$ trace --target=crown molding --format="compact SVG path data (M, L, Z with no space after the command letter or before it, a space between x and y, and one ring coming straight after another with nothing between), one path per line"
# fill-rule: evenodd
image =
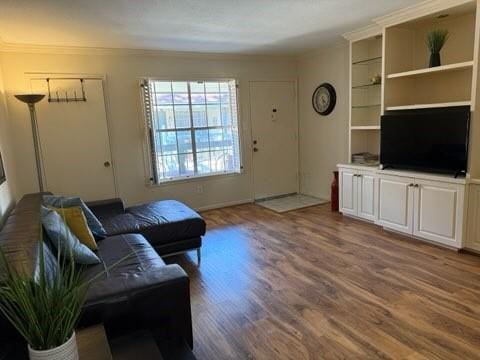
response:
M37 45L31 44L8 43L0 39L0 52L7 53L49 54L62 55L89 55L120 56L144 56L161 57L203 59L208 60L246 60L251 59L262 61L296 61L297 54L269 54L215 53L160 50L143 49L121 48L82 47L66 46Z
M365 26L359 29L345 33L341 36L347 40L352 41L356 41L375 36L382 34L382 27L376 24L370 24L372 25Z
M379 17L373 19L373 22L383 27L393 26L408 21L425 16L454 7L470 3L473 4L477 2L477 0L427 0L417 4L406 7L383 16Z

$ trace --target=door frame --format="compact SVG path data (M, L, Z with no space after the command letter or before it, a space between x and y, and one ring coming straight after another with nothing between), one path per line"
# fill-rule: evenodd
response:
M248 146L248 151L251 167L251 197L255 203L256 199L255 186L254 159L253 150L253 140L254 136L253 131L252 103L251 84L254 83L276 83L289 82L294 84L295 99L295 113L297 140L297 161L296 192L300 193L300 132L299 113L298 90L298 79L294 78L269 79L263 78L253 79L248 80L249 112L249 122L250 126ZM247 149L246 145L245 149Z
M92 80L100 80L102 83L102 88L104 100L108 140L108 147L110 152L112 167L112 172L114 188L114 193L116 197L119 197L116 163L114 154L112 150L111 127L112 127L110 119L110 105L107 88L107 77L105 74L73 73L60 73L38 72L25 72L24 75L25 76L26 88L29 88L31 92L33 91L32 80L45 80L48 78L54 79L71 78L75 79L80 78ZM45 182L45 177L43 153L40 148L40 153L42 172Z

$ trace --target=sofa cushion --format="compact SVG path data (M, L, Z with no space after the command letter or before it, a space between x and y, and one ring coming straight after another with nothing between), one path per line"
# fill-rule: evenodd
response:
M127 213L133 215L137 220L143 224L149 223L149 226L141 226L139 231L154 247L160 245L180 240L199 237L204 235L206 230L206 224L202 217L196 212L184 204L174 200L164 200L131 207L126 209Z
M104 321L113 313L117 317L122 313L134 313L139 310L131 307L140 299L149 298L153 301L158 298L157 293L171 282L180 281L188 281L188 275L177 265L166 265L157 253L143 236L136 234L125 234L106 238L98 243L98 254L103 263L87 267L84 279L93 279L88 291L83 317L85 323Z

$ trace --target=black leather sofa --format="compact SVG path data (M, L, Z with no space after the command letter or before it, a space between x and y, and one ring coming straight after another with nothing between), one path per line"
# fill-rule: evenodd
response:
M122 234L135 233L143 235L161 256L168 256L191 250L196 249L199 264L201 251L202 238L206 230L206 224L200 215L182 203L174 200L163 200L125 208L122 199L115 199L92 202L87 204L103 225L109 236Z
M125 209L121 201L117 199L89 204L92 210L97 214L109 233L107 238L97 241L98 248L97 254L103 263L87 267L85 276L90 278L101 272L102 274L94 281L89 289L81 320L80 326L103 323L110 337L132 330L145 329L151 330L157 336L186 342L192 349L193 345L189 285L189 278L182 268L177 264L166 265L156 251L168 253L201 247L201 236L205 231L205 224L199 215L177 202L156 203ZM32 277L37 259L38 239L41 229L40 214L41 194L28 194L21 199L8 217L0 234L0 245L10 264L18 270ZM0 356L9 347L22 342L17 333L0 314ZM167 211L170 204L175 211ZM183 223L188 229L180 228Z

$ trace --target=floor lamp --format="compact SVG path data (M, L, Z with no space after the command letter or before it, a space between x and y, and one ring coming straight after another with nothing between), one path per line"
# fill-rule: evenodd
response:
M15 95L16 98L22 102L27 104L30 112L31 119L31 123L33 138L35 154L38 183L40 192L44 192L42 169L40 155L38 128L35 108L35 104L43 99L46 96L42 94L23 94L21 95Z

